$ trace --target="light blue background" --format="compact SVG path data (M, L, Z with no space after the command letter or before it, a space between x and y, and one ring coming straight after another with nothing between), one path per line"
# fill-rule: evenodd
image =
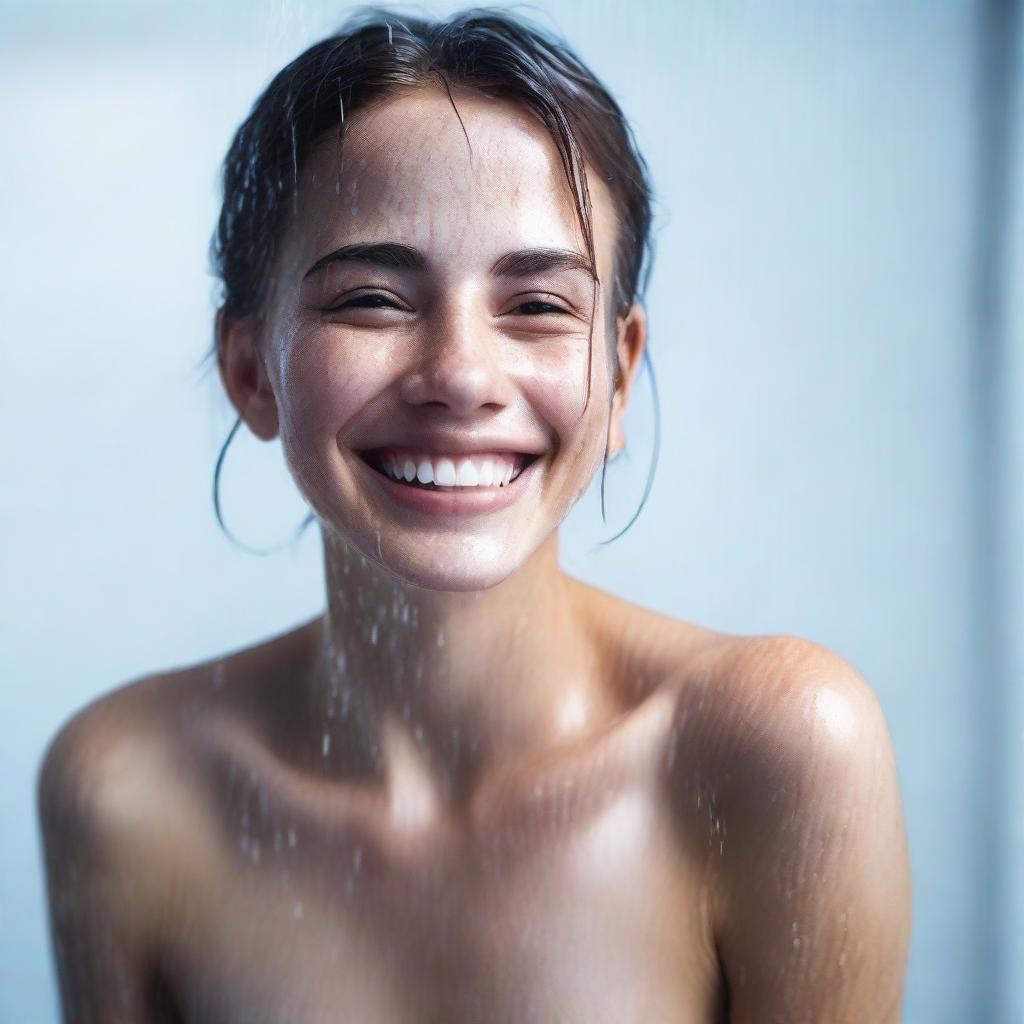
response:
M732 632L805 634L853 662L879 693L896 746L911 845L915 918L904 1019L911 1024L1024 1021L1021 638L1024 621L1024 373L1024 220L1015 199L1024 148L1000 126L1023 125L1020 26L1009 36L995 5L942 2L589 2L518 8L563 33L621 101L650 165L657 193L657 255L648 305L663 412L663 453L652 497L632 532L595 554L601 531L592 497L573 516L562 547L570 571L648 606ZM87 4L51 1L0 6L0 287L3 315L0 692L0 1021L23 1024L57 1020L34 801L34 776L45 742L74 709L123 681L250 644L317 614L323 602L319 539L311 529L296 550L261 559L238 552L217 529L209 496L214 457L232 421L217 381L194 370L210 341L214 289L205 254L217 210L216 171L232 132L272 72L344 17L345 5L307 2ZM283 540L305 513L276 448L239 436L224 470L224 511L233 530L254 545ZM608 475L619 524L639 497L651 441L650 394L641 385L630 423L631 460Z

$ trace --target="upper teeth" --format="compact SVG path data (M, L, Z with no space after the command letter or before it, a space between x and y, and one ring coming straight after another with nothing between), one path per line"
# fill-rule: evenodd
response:
M410 482L415 479L424 484L432 483L442 487L482 487L505 486L522 471L523 457L519 455L501 455L434 456L418 454L389 452L382 455L381 462L386 472L393 478Z

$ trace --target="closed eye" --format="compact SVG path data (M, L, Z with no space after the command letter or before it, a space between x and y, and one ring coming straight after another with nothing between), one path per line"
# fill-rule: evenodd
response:
M376 293L367 293L355 297L337 305L328 308L325 312L336 312L348 308L380 309L387 308L401 308L382 294Z
M357 296L335 306L326 308L325 312L335 312L348 308L379 309L391 308L398 309L402 308L380 293L368 293ZM568 311L557 305L539 300L531 300L517 306L511 312L522 312L529 316L557 314L567 314Z
M567 313L566 310L553 304L538 300L531 300L516 307L517 310L525 310L529 307L547 307L542 309L534 308L534 310L526 315L541 315L553 313Z

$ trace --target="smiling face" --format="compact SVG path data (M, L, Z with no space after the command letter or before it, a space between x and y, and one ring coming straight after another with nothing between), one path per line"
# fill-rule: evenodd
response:
M222 376L233 401L257 437L281 435L290 472L326 529L410 583L437 590L484 590L509 576L548 540L588 485L607 448L619 446L622 412L645 342L643 309L635 305L610 338L606 315L616 232L610 195L588 167L599 288L557 150L541 123L515 104L456 89L459 119L444 91L420 87L350 116L342 153L333 137L316 146L304 170L262 326L250 318L221 324ZM615 349L622 383L615 389Z

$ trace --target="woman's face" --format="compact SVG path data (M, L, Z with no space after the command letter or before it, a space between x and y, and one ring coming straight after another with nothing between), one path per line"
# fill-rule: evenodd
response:
M306 163L261 331L243 323L224 330L225 383L253 431L263 438L281 434L285 456L297 484L326 527L407 582L438 590L480 590L512 575L550 537L587 486L605 453L615 376L605 318L616 229L609 194L595 173L588 174L601 291L597 290L558 152L543 126L514 104L457 90L458 117L444 91L411 90L350 118L342 152L334 139L321 142ZM627 384L612 410L612 439L643 345L643 312L634 306L619 351ZM245 350L259 353L245 376Z

